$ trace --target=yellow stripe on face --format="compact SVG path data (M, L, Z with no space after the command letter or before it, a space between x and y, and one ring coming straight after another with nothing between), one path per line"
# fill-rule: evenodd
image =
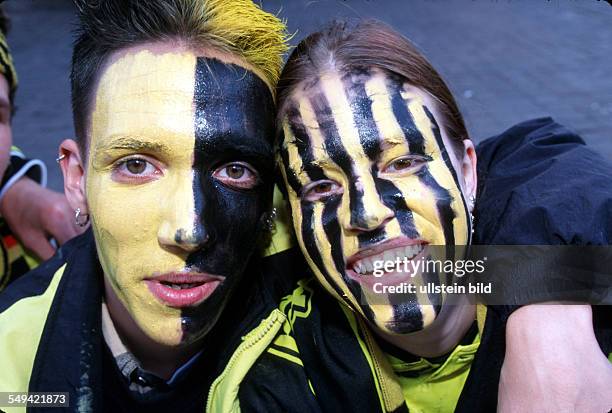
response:
M387 78L383 73L377 72L365 85L366 91L372 102L372 114L379 132L386 145L393 146L385 153L384 158L389 160L410 153L404 133L393 112L391 100L387 87ZM406 176L391 181L400 191L409 209L413 211L413 221L418 234L427 239L432 232L430 223L423 217L425 212L423 206L432 205L430 198L424 201L424 197L431 197L431 193L422 184L416 176ZM394 218L385 228L389 238L398 237L403 235L398 221Z
M332 246L329 241L323 227L323 212L324 206L321 202L314 205L313 217L314 225L313 232L314 230L316 244L327 272L332 278L340 289L348 298L354 309L359 309L361 312L361 307L357 301L360 297L354 297L348 288L348 287L342 276L335 267L332 255ZM321 280L323 279L322 274L317 274L317 278Z
M453 199L451 203L451 207L456 215L453 224L455 235L455 245L465 245L467 242L467 217L466 217L462 194L448 166L442 159L440 158L441 162L431 162L429 169L430 173L439 184L450 192ZM435 154L442 158L442 148L439 147L433 131L434 126L425 112L422 100L418 98L409 101L408 106L410 113L412 113L415 124L424 138L425 149L426 153ZM448 153L448 157L452 156L452 153Z
M301 156L300 155L296 143L296 139L291 130L287 117L285 117L282 122L285 139L284 138L283 146L287 153L288 165L281 163L281 168L285 177L287 189L293 193L295 193L287 178L287 174L293 172L294 176L298 179L299 184L303 186L307 184L308 180L305 174ZM289 171L285 170L289 167Z
M352 164L352 172L355 180L354 187L362 192L361 200L365 211L365 226L372 229L378 226L381 211L388 209L381 201L370 169L371 161L365 153L360 140L359 133L354 122L352 109L347 97L342 80L337 73L327 73L320 77L321 88L329 105L342 147L350 156ZM338 212L338 219L343 228L349 228L351 219L350 202L343 200L342 208ZM353 245L345 245L343 249L346 258L354 253ZM345 188L344 198L350 196Z
M297 98L298 108L300 115L309 135L309 143L312 153L314 164L324 169L326 176L330 179L342 183L345 189L345 193L348 193L346 177L341 168L331 160L329 153L325 145L325 139L321 132L320 126L317 121L315 112L310 102L310 100L302 95ZM343 249L346 258L358 251L358 240L354 237L349 238L344 238ZM337 212L350 210L348 196L342 196L341 203Z

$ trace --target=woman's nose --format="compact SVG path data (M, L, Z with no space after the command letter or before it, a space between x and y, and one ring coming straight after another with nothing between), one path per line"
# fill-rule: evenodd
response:
M371 176L359 177L356 182L351 184L349 188L349 220L347 220L345 227L353 231L366 232L375 230L385 225L394 216L394 212L384 204L380 195Z

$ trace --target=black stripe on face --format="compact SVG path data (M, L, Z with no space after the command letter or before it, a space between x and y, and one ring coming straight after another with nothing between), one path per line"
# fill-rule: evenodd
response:
M359 135L361 145L367 157L372 161L377 161L381 152L380 141L380 135L375 122L372 111L372 101L367 94L365 84L371 77L370 71L364 69L360 71L352 71L344 76L342 79L353 116L354 123Z
M216 59L197 57L194 77L194 116L193 189L196 219L193 236L206 241L186 257L186 267L194 271L220 275L225 277L212 294L199 305L181 309L181 318L184 342L198 339L214 325L239 281L243 276L261 235L262 215L270 209L272 199L274 160L273 144L275 111L271 93L266 83L254 73L238 65L228 64ZM223 183L215 177L215 170L230 162L245 162L251 165L259 176L259 183L250 189L237 188ZM184 230L177 229L177 237L188 236Z
M378 178L378 170L376 163L381 152L381 136L372 112L372 100L367 94L365 84L371 77L371 72L362 70L344 76L343 80L353 115L353 119L359 134L360 142L364 152L373 163L371 170L377 192L383 204L394 212L403 234L410 238L418 238L418 233L415 226L412 211L408 208L402 193L391 181ZM360 234L358 237L360 249L384 240L387 232L382 228L378 230Z
M374 163L378 160L381 150L380 141L381 137L372 113L372 101L367 93L365 84L371 77L370 71L365 69L360 71L354 71L344 76L342 80L350 103L354 123L359 134L360 142L366 156ZM389 181L382 180L377 178L378 171L375 165L371 171L378 194L384 204L395 212L403 233L409 237L414 236L416 232L411 212L402 200L401 192ZM372 231L358 234L359 249L384 241L387 235L384 228L379 228Z
M363 228L367 227L366 211L363 202L364 195L363 190L357 188L356 184L357 180L353 170L353 163L351 157L344 147L336 125L332 111L327 100L322 91L318 90L311 98L311 104L315 112L316 118L323 136L326 151L334 163L340 167L346 176L348 185L350 217L350 222L352 227Z
M323 261L316 239L316 224L314 216L314 203L307 201L302 201L300 204L302 217L301 228L302 239L310 257L325 279L334 290L341 298L345 295L340 288L338 282L333 279ZM344 263L344 259L342 255L341 243L338 239L338 244L331 243L333 239L339 238L340 234L340 230L335 213L341 200L339 195L334 199L330 199L325 207L323 214L323 224L326 237L330 241L334 266L341 276L345 277ZM338 254L333 251L340 251L340 262L337 258Z
M293 135L295 139L294 143L297 149L302 162L303 167L308 176L311 181L323 180L327 178L322 169L318 166L314 164L315 159L314 158L310 136L305 126L301 115L298 109L294 104L290 104L286 110L287 120Z
M387 322L386 326L389 330L399 334L408 333L423 330L423 317L416 294L405 293L403 294L389 294L389 302L393 309L393 317L391 321Z
M401 79L391 79L387 84L387 88L391 96L393 111L396 118L403 132L411 153L415 153L421 155L425 155L425 141L423 136L415 124L413 117L408 108L407 103L401 95L402 86ZM456 216L455 212L452 208L452 204L453 198L449 191L441 186L439 184L431 174L427 165L426 165L415 175L419 178L420 182L432 191L437 200L436 205L440 222L442 226L445 238L445 243L451 250L455 243L455 239L453 221ZM454 168L448 157L443 142L438 144L447 168L454 174Z
M431 123L433 132L437 143L441 151L442 155L444 161L451 173L457 187L459 189L461 188L459 180L456 172L454 168L448 152L445 147L444 143L439 126L436 121L433 115L426 106L422 106ZM469 216L469 211L465 199L461 197L462 202L466 216ZM467 219L468 229L468 234L471 234L471 221Z
M287 181L288 185L292 188L295 193L299 195L301 188L301 184L294 170L289 165L289 156L288 151L284 146L280 151L281 159L283 163Z

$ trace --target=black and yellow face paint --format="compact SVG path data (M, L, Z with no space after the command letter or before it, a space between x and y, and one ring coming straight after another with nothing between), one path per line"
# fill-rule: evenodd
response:
M330 292L361 313L369 321L385 332L402 334L420 330L431 324L440 312L446 297L438 294L421 293L397 295L376 293L373 284L394 285L404 282L416 284L447 282L448 274L426 273L417 275L394 271L375 278L373 272L376 261L392 261L398 258L421 259L442 251L440 259L455 258L455 245L467 245L470 230L467 209L443 134L427 103L427 95L394 75L374 70L361 70L345 74L327 73L295 92L287 103L283 125L285 140L281 148L282 168L287 185L295 230L301 247L317 277ZM437 244L447 247L434 249Z
M262 216L270 207L272 195L274 109L270 89L256 74L237 64L228 64L213 58L200 57L190 52L152 52L144 47L124 53L104 71L100 79L92 114L86 184L86 191L99 257L106 277L116 295L142 330L155 341L168 345L188 344L202 337L213 326L244 271L262 230Z

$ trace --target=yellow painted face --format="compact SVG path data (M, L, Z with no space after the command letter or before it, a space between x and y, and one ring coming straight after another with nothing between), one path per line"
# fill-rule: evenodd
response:
M273 160L272 142L274 107L269 89L257 75L241 66L199 56L191 52L154 52L146 48L123 51L102 73L93 103L86 174L86 193L99 258L105 275L116 295L142 330L155 341L168 345L188 344L202 337L214 325L231 292L241 277L263 229L262 218L271 201Z
M363 315L366 319L384 332L400 334L422 330L435 320L447 298L443 295L422 293L406 294L381 293L381 286L395 286L405 282L416 286L430 283L439 284L448 280L448 274L428 273L416 274L395 267L379 277L373 275L378 262L455 258L455 245L466 245L470 231L467 210L458 179L439 126L425 100L425 94L394 75L375 70L362 70L345 74L327 73L293 94L286 107L283 127L285 139L281 151L283 170L288 189L295 230L301 247L317 277L327 289Z

